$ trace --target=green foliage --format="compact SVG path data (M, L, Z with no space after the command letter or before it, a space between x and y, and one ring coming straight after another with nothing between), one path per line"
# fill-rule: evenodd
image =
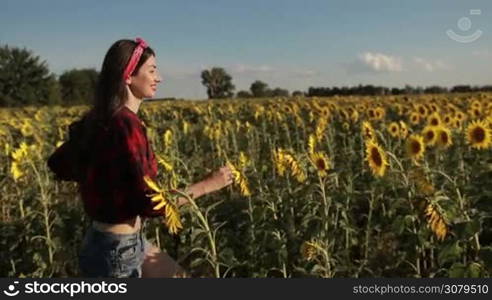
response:
M232 83L232 77L222 68L218 67L214 67L211 69L202 71L201 76L202 80L202 84L207 88L207 92L209 99L216 99L232 97L235 87Z
M0 106L46 105L47 104L60 104L60 89L54 75L50 73L45 61L41 61L39 56L35 56L31 51L6 45L0 48Z
M81 104L87 104L91 103L94 97L98 75L98 72L94 69L73 69L63 73L59 78L59 82L61 87L61 91L63 103L68 105Z
M269 93L269 91L268 84L258 80L257 80L251 84L250 89L251 93L253 96L254 97L267 97Z

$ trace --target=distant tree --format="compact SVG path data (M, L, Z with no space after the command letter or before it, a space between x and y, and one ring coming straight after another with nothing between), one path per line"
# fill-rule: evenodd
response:
M285 89L277 88L275 88L270 92L270 96L275 97L289 97L289 91Z
M305 93L301 91L297 90L293 92L292 95L292 96L296 97L299 96L301 97L305 95Z
M87 104L91 103L94 97L98 75L98 72L94 69L73 69L63 73L59 78L59 82L61 87L61 93L64 104Z
M44 105L49 104L56 104L60 103L60 89L56 80L55 75L51 74L45 61L41 61L39 56L35 56L31 51L6 45L0 48L0 106Z
M254 97L268 97L270 93L270 91L267 84L261 81L257 80L251 84L250 89L251 93L253 96Z
M456 85L458 86L454 86L451 90L452 93L467 93L472 92L472 88L468 85Z
M244 90L242 90L240 91L236 94L237 99L238 98L251 98L252 96L250 92Z
M214 67L211 69L202 71L201 76L202 80L202 84L207 88L207 92L209 99L227 98L233 96L233 92L235 87L232 83L232 77L222 68L218 67Z
M438 86L429 86L424 89L424 93L431 94L437 94L446 93L448 92L447 88Z

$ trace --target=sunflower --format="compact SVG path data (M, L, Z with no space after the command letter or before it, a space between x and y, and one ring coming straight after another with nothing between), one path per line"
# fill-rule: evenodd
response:
M166 148L171 146L171 145L173 141L173 134L171 130L169 129L167 129L164 134L163 136L164 144Z
M412 112L409 117L410 121L413 125L416 125L420 123L420 117L419 113L415 112Z
M374 175L381 177L383 177L385 173L388 162L386 157L386 153L383 151L382 147L372 140L366 141L366 157L365 159L368 163Z
M365 140L375 140L376 136L375 137L375 132L373 127L369 121L364 121L362 124L362 134Z
M473 148L480 149L485 149L489 148L492 144L492 134L491 130L487 125L486 121L480 120L482 121L474 121L467 126L466 132L466 136L468 144Z
M416 161L424 157L425 147L424 139L422 136L413 134L407 139L406 146L406 150L408 157Z
M313 154L315 150L316 144L317 143L315 135L311 134L309 137L308 142L308 153Z
M435 103L431 103L430 106L431 111L435 113L438 112L439 112L439 108L437 104Z
M409 132L408 133L408 128L405 122L401 121L399 121L400 129L400 138L402 138L402 139L406 138Z
M472 116L472 118L477 119L482 117L482 115L481 110L476 108L471 108L473 109L469 110L468 114Z
M470 108L479 110L479 112L482 108L482 105L479 100L473 100L470 106Z
M239 157L239 161L238 166L240 170L242 170L248 166L249 166L251 161L250 160L245 154L243 151L241 151Z
M317 170L320 177L326 177L327 173L327 171L330 167L330 164L328 159L324 153L322 152L315 152L317 153L312 153L310 156L311 162Z
M156 204L155 205L152 210L159 210L164 208L164 221L168 229L170 234L176 234L179 230L183 228L180 218L180 214L177 205L168 199L165 191L159 187L157 183L147 175L143 177L144 181L149 189L155 193L146 196L151 197L151 201Z
M173 166L171 162L164 157L160 155L157 155L157 159L158 163L162 165L167 172L169 172L173 171Z
M230 169L233 176L233 181L235 185L239 186L240 191L242 195L247 197L252 195L251 194L248 182L246 178L232 163L228 162L227 161L227 165Z
M460 128L462 125L462 121L458 120L460 119L455 118L452 120L452 124L454 128Z
M442 122L441 123L441 119L438 113L434 112L429 116L427 120L429 125L432 126L440 126Z
M281 149L276 150L278 151L273 151L274 162L277 172L278 175L282 177L285 175L286 168L284 164L284 157L283 150Z
M427 147L428 146L434 146L437 140L437 136L436 127L430 126L426 126L422 131L422 136L424 137L424 141Z
M398 137L400 132L399 131L399 126L397 122L392 122L388 125L387 130L389 133L393 138L397 138Z
M442 148L447 148L452 145L452 140L451 131L447 128L443 126L439 126L436 130L437 134L437 145Z
M322 248L318 241L313 240L311 241L306 241L302 244L300 249L301 255L306 260L310 261L316 258L316 257L319 253Z
M13 178L15 182L18 182L18 179L22 177L25 173L22 170L19 163L17 161L13 161L11 166L11 170L10 171Z
M425 214L427 218L428 225L434 233L437 236L438 240L444 240L446 236L448 231L448 227L442 214L441 214L436 206L432 204L428 204L426 209L425 210Z
M385 109L382 107L377 107L375 110L375 118L376 120L380 120L384 118L385 116Z
M466 116L463 112L459 111L458 111L455 116L457 120L461 121L462 122L466 120Z
M423 118L427 116L428 112L427 108L423 105L422 104L418 104L417 107L417 111L420 117L424 117Z
M453 119L451 115L449 114L448 114L444 116L443 121L444 125L449 126L450 126L454 123L452 122L453 120Z

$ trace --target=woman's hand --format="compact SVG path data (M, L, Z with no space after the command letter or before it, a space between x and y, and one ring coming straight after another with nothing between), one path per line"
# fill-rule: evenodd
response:
M233 182L233 175L229 167L225 166L212 173L203 180L188 187L185 193L189 194L194 200L204 195L221 189L229 185ZM184 197L180 197L178 201L179 206L186 204L188 204L188 200Z
M233 176L231 171L229 167L225 166L224 166L214 172L210 175L204 180L205 188L205 194L207 194L221 189L233 183Z

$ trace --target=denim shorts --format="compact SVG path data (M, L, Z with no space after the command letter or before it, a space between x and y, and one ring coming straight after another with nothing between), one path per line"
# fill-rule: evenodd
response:
M141 229L137 232L130 234L119 234L97 230L91 225L88 229L83 240L81 249L78 256L79 260L79 268L83 277L103 277L107 278L112 277L119 278L138 277L142 277L142 265L144 261L145 254L151 246L143 234L144 223L142 223Z

